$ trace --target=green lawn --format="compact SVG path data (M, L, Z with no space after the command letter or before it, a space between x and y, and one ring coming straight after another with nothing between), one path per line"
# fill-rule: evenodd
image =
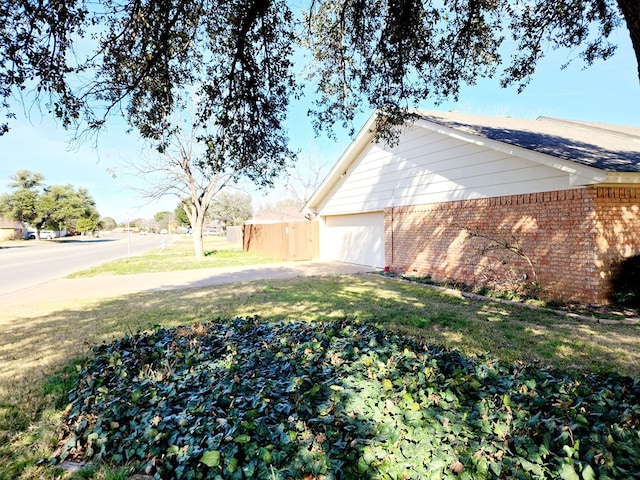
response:
M192 237L183 236L165 248L154 249L144 255L124 258L69 275L69 278L85 277L108 274L113 275L118 275L213 268L240 266L274 262L274 258L242 251L242 246L230 244L225 237L212 236L208 237L203 237L205 253L205 258L195 259Z
M67 400L66 391L71 387L77 362L90 357L93 346L115 341L125 335L161 327L173 327L238 317L256 317L266 322L327 322L346 318L379 325L473 357L491 354L494 358L513 364L530 364L583 374L612 372L640 377L640 327L636 325L609 325L580 321L546 312L489 302L477 302L418 285L374 275L301 278L278 281L260 281L193 289L142 293L93 302L83 300L17 309L5 313L0 321L3 334L0 341L0 479L58 479L62 473L38 460L49 458L58 441L57 432ZM154 252L140 260L139 272L156 263ZM176 244L161 255L180 257L179 250L187 246ZM224 264L223 257L208 256L209 267ZM251 262L251 256L235 250L237 262Z

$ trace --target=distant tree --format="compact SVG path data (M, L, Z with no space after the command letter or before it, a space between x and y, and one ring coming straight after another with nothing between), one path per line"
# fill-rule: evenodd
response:
M137 217L130 220L130 227L134 227L139 229L142 228L146 227L148 224L148 220L142 217Z
M0 197L0 210L3 215L18 221L30 224L39 231L45 227L59 231L75 225L79 219L90 219L97 222L99 216L93 199L86 189L81 188L77 189L70 185L62 185L44 186L44 178L41 174L31 172L27 170L21 170L11 177L10 185L13 191Z
M156 224L159 229L170 229L172 223L174 219L174 215L173 212L167 211L163 211L154 213L154 220Z
M256 210L255 216L272 220L284 221L303 218L301 210L302 203L298 199L292 198L285 198L285 199L262 203Z
M256 208L254 213L258 217L272 219L279 219L283 221L303 218L302 209L306 202L319 186L330 168L329 162L321 155L305 151L306 155L301 155L295 165L288 170L285 180L280 182L276 190L279 194L277 200L269 199L264 201Z
M117 222L111 217L104 217L100 220L99 224L100 228L107 231L112 230L117 227Z
M36 226L40 229L46 227L60 231L70 226L72 222L83 218L97 221L99 217L93 198L90 196L87 190L82 188L76 189L71 185L55 185L45 188L37 203L37 207L38 217L36 221Z
M138 217L134 218L126 218L122 221L118 223L118 226L122 228L126 229L127 227L133 229L146 224L146 220L142 218Z
M94 217L84 217L86 218L81 218L77 220L76 225L76 231L85 234L94 232L98 227L99 222L98 218Z
M171 212L167 211L159 211L161 212L156 212L154 215L154 220L159 223L167 222L170 221L171 217Z
M228 226L241 225L246 221L252 217L253 213L251 196L242 192L228 192L224 191L217 195L211 204L210 213L212 217L218 219Z
M39 218L37 206L43 186L44 178L42 174L32 172L28 170L19 170L16 174L12 175L9 186L12 190L11 193L0 196L0 212L5 217L34 226Z
M191 226L191 221L185 210L188 208L188 200L181 200L174 210L174 217L177 224L188 226Z

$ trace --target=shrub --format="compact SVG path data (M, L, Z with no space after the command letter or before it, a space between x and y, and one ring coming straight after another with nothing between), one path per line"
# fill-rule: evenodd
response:
M640 255L636 255L627 258L621 261L614 270L614 274L612 278L612 289L611 300L624 306L635 308L640 308Z
M552 478L579 479L606 478L639 478L640 438L637 434L640 411L638 386L629 378L558 375L534 366L508 365L491 358L472 358L351 320L314 324L235 319L231 322L209 323L134 336L96 348L95 360L81 371L66 418L67 435L58 460L71 456L98 459L144 471L158 479L335 479L452 478L461 479Z

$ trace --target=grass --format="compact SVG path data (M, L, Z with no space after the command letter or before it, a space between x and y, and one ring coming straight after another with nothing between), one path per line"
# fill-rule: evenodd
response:
M184 236L164 249L155 249L144 255L120 259L69 275L69 278L89 277L99 275L120 275L214 268L241 266L274 262L273 258L266 256L242 251L242 247L229 244L225 237L204 237L205 257L200 259L195 259L193 243L191 237Z
M313 277L274 281L258 281L203 288L141 293L105 300L80 300L16 308L3 313L0 324L3 334L0 341L0 479L63 478L60 471L38 462L50 455L57 443L56 430L76 363L90 355L92 346L120 338L124 335L160 326L169 327L238 316L257 316L271 320L293 320L322 321L347 317L376 323L423 338L432 343L459 350L466 355L489 354L509 362L535 362L543 366L580 372L612 372L640 377L640 326L585 323L550 313L491 302L478 302L417 285L373 275ZM152 252L137 268L149 268L157 254ZM238 262L246 261L243 252L234 252ZM179 258L182 245L177 244L175 257ZM119 271L114 266L103 271Z

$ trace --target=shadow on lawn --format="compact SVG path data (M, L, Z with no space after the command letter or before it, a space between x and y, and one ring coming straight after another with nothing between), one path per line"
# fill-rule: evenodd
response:
M424 287L403 284L371 276L298 278L289 280L247 282L228 285L194 288L136 294L103 301L84 307L53 312L42 317L25 318L3 325L3 336L0 342L1 381L14 379L33 369L54 367L88 351L88 347L158 325L174 326L215 319L258 315L271 320L327 320L345 317L375 322L382 325L396 324L408 328L428 341L459 348L465 353L490 352L498 357L501 351L515 347L529 347L522 351L525 360L534 359L537 345L546 344L541 361L553 365L564 365L574 345L583 345L589 352L574 352L578 359L588 355L595 356L620 367L623 373L639 375L638 358L632 354L640 350L637 326L586 324L549 314L497 304L474 302L440 293ZM614 354L615 346L627 351L623 356Z
M618 372L638 376L640 372L640 329L636 326L586 324L549 314L498 304L474 302L440 293L424 287L399 283L372 276L302 277L288 280L248 282L200 288L147 292L98 302L92 305L54 312L41 317L25 318L3 325L3 335L0 341L0 387L4 391L21 378L30 377L37 371L48 372L76 357L88 355L92 346L159 325L169 327L222 318L260 316L270 320L325 320L351 318L407 329L429 342L460 349L464 354L481 354L486 352L503 359L537 360L546 365L601 369L608 364L619 367Z
M624 373L638 375L638 327L586 325L549 315L496 304L474 303L465 299L448 296L422 287L387 281L383 278L342 276L242 283L220 286L135 294L74 309L63 310L39 317L26 318L3 326L3 336L0 342L0 404L24 413L33 420L50 399L42 398L41 387L50 372L62 369L75 358L90 356L92 346L106 343L143 330L153 330L156 326L171 327L228 318L260 316L267 320L326 321L347 318L386 325L415 334L428 342L459 349L469 355L489 352L499 358L537 360L546 365L576 365L582 369L600 369L617 364ZM381 424L374 423L353 425L366 437ZM365 455L357 441L352 447L355 455ZM350 400L344 398L335 408L343 410ZM342 410L343 418L352 418L352 412ZM360 478L366 478L364 469Z

